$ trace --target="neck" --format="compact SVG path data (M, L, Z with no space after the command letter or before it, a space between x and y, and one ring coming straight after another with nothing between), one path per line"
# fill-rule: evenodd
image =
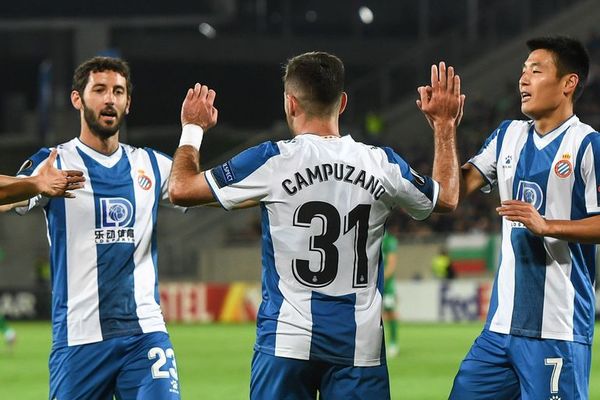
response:
M298 135L306 133L314 134L320 136L340 136L338 122L337 118L327 119L321 119L314 118L312 119L299 122L301 123L294 124L296 125L293 130L294 135Z
M573 116L573 107L571 106L555 112L548 116L539 118L534 118L535 130L539 135L543 136L557 128L559 126L572 116Z
M93 133L86 127L82 127L79 138L82 143L100 153L106 155L110 155L114 153L118 148L119 144L118 137L119 139L119 132L107 138L103 138L98 136Z

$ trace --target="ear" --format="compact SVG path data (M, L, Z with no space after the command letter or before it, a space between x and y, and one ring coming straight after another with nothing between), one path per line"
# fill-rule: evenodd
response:
M347 98L348 100L347 94L346 92L342 92L341 97L341 99L339 111L338 113L341 115L344 111L346 107L347 103Z
M579 77L577 74L571 73L573 74L569 74L565 77L564 88L564 93L567 95L571 94L572 96L575 91L579 82Z
M131 103L131 96L128 96L127 104L125 110L125 115L129 114Z
M294 117L298 114L299 103L296 97L290 94L286 94L286 101L288 113L289 116Z
M80 110L83 108L83 103L80 95L78 91L74 90L73 90L70 95L71 101L72 104L75 109Z

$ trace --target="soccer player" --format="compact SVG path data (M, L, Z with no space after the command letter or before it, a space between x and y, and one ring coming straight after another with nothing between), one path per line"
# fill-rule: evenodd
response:
M119 129L131 103L132 84L128 65L119 58L95 57L81 64L74 73L71 102L80 115L81 127L79 137L57 146L59 169L74 169L83 171L87 183L74 199L34 197L15 209L22 214L37 206L44 207L47 222L51 253L53 342L50 358L50 399L56 399L171 399L180 399L175 357L159 304L157 273L156 221L159 201L167 199L167 183L171 165L170 158L151 149L136 148L119 142ZM30 158L19 172L20 176L36 176L51 153L49 149L44 148Z
M498 186L501 202L497 210L502 217L502 242L500 262L493 288L487 320L484 329L461 364L450 395L450 399L588 399L588 392L594 319L595 243L600 242L600 198L598 191L600 184L600 136L594 129L580 121L574 113L574 103L581 94L588 74L589 60L586 50L580 42L566 37L533 38L527 42L530 52L524 63L518 84L521 100L521 110L530 120L505 120L489 137L479 152L462 167L464 180L461 191L467 194L481 188L486 192L493 184Z
M455 141L455 134L464 99L460 94L460 81L452 67L432 66L432 90L419 89L423 106L435 126L434 179L417 174L393 149L369 146L340 135L338 120L346 105L343 64L339 58L323 52L310 52L290 59L285 67L284 86L284 109L293 138L285 141L267 142L246 150L223 164L207 171L201 171L199 150L203 132L217 122L217 111L214 107L215 92L200 84L189 90L182 106L181 118L183 129L180 145L175 154L168 195L174 203L189 206L218 201L226 210L259 204L262 217L262 267L263 301L258 313L257 336L251 370L250 398L255 399L311 398L344 399L352 398L385 399L390 397L383 336L382 317L383 269L381 265L381 243L386 219L395 206L402 207L416 219L425 219L433 211L452 211L457 204L459 171Z
M48 197L54 197L58 196L67 197L75 197L69 190L82 188L84 179L82 171L64 171L56 169L54 165L57 155L56 150L53 150L47 160L41 168L38 175L21 179L4 175L0 175L0 205L7 205L31 198L39 194ZM3 207L8 210L11 207Z
M0 333L2 333L9 353L12 353L16 340L16 333L14 329L10 327L5 318L4 315L0 314Z
M384 275L383 300L384 319L387 323L389 330L388 338L389 342L388 352L389 356L394 357L398 354L397 322L396 309L397 302L395 284L395 273L397 265L397 260L398 240L392 232L396 230L396 226L386 231L382 240L382 251Z

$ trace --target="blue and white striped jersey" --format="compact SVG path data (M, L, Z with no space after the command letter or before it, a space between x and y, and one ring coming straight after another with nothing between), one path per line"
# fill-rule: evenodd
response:
M16 210L22 214L37 206L44 207L49 237L53 295L52 302L53 340L55 345L77 345L101 341L113 337L166 330L159 303L157 272L156 220L159 201L167 198L168 178L171 166L171 158L150 149L140 149L121 144L116 152L108 157L88 147L77 138L58 146L57 168L82 170L86 178L85 188L76 191L74 199L36 197L30 200L28 206ZM49 154L49 149L44 148L30 158L23 166L18 175L28 176L36 173Z
M374 366L384 363L383 332L381 322L383 275L381 256L381 242L387 217L395 206L400 206L415 218L423 219L429 216L437 200L439 184L427 177L423 177L412 171L407 163L389 148L383 149L355 142L351 137L322 137L310 134L304 134L286 141L264 143L241 153L227 162L207 172L207 180L217 199L225 209L232 209L248 201L260 202L262 216L262 274L263 300L258 313L256 350L277 356L306 360L319 360L355 366Z
M539 338L555 339L591 343L594 329L595 303L595 245L573 243L548 237L533 236L522 224L503 219L501 257L491 299L486 327L494 332ZM504 121L490 136L478 154L469 161L481 172L489 184L484 191L492 185L498 185L501 200L519 199L533 204L542 216L548 219L576 220L600 214L600 135L589 126L581 123L575 115L541 138L535 131L533 121Z

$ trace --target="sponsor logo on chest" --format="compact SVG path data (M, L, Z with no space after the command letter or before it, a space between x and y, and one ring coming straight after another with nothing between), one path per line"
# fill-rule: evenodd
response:
M133 224L134 208L131 202L126 198L100 198L101 213L100 218L100 227L94 231L96 245L97 244L124 243L135 243L135 238Z

